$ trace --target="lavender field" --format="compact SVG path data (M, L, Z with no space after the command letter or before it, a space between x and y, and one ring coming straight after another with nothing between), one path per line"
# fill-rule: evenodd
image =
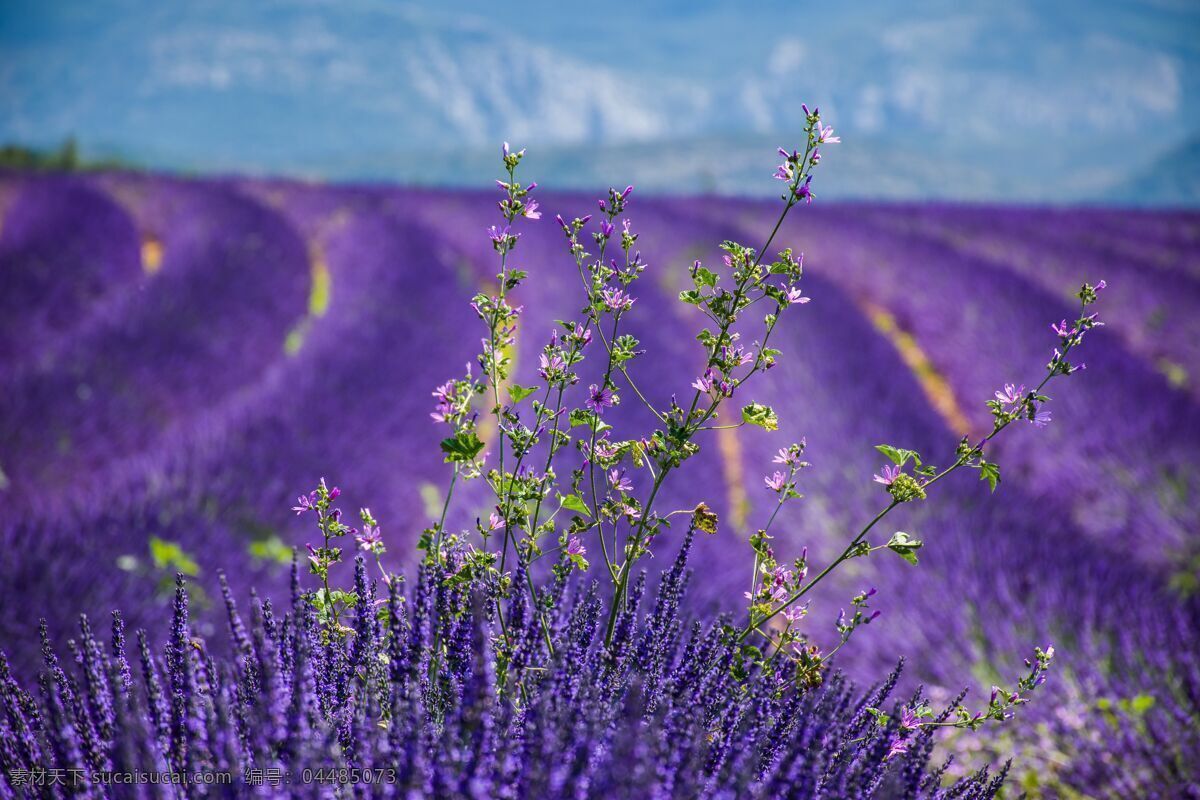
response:
M1041 431L1028 425L995 445L1004 478L993 496L975 475L952 475L935 501L898 509L889 523L924 538L918 570L898 558L858 559L823 586L808 621L817 640L837 641L832 619L851 593L877 586L879 617L832 663L853 680L872 685L904 659L899 691L949 704L963 688L978 699L1017 669L1033 644L1053 643L1058 657L1044 694L991 736L956 731L938 740L939 753L954 753L950 777L1013 760L1008 789L1035 797L1200 797L1200 213L937 205L818 204L787 217L779 243L805 253L803 293L813 301L779 325L778 346L786 356L757 386L755 398L780 412L779 436L752 427L719 430L665 491L664 508L711 504L722 520L718 534L695 539L690 606L731 612L745 605L747 538L771 512L775 499L762 483L780 443L807 438L802 501L785 505L772 530L780 549L830 560L879 505L877 443L894 442L946 463L960 437L989 431L988 401L1003 383L1034 383L1053 337L1045 323L1072 317L1080 283L1104 278L1104 327L1089 336L1086 371L1051 389L1053 423ZM322 476L342 487L350 505L370 506L388 537L390 566L414 568L418 535L437 517L447 480L430 393L475 358L481 333L467 300L495 277L495 254L483 230L495 222L495 196L479 192L99 172L80 176L5 174L0 183L0 643L18 675L34 675L40 666L39 618L64 641L81 611L100 621L119 606L128 624L166 635L177 571L191 575L193 628L214 641L225 636L218 572L268 598L287 597L292 552L313 538L288 507ZM648 354L630 367L655 406L685 394L704 366L693 338L701 323L694 308L677 301L693 261L718 262L720 239L761 242L774 216L763 201L636 196L629 209L648 268L627 324ZM513 351L517 383L536 383L537 360L556 321L579 313L578 277L553 214L572 218L594 210L593 197L538 192L545 219L525 224L516 259L533 280L513 296L526 309ZM490 499L474 485L456 506L460 528L488 515ZM611 416L644 426L645 408L627 399ZM679 543L671 543L649 570L666 569Z

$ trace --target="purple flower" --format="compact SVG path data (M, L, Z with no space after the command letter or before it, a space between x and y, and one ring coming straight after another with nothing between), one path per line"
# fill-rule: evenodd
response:
M1016 386L1012 384L1005 384L1002 390L994 392L996 399L1003 403L1014 405L1023 401L1025 394L1025 389L1024 385Z
M615 232L615 227L607 220L601 220L600 225L601 236L606 239L610 237Z
M537 220L541 218L541 214L538 210L539 204L537 200L530 199L525 202L522 209L523 216L531 220Z
M431 418L438 423L445 422L453 413L453 404L455 391L455 387L453 381L448 381L437 388L432 394L437 400L435 407L435 411L430 414Z
M889 745L889 748L884 760L889 760L895 756L907 753L910 743L908 739L904 737L897 736L892 739Z
M297 516L309 510L314 510L314 501L308 496L302 495L297 498L297 505L292 507L292 510L296 512Z
M701 393L710 393L714 385L714 375L711 369L706 369L703 375L692 382L691 386Z
M611 390L606 386L602 388L593 383L589 388L589 396L585 404L590 409L598 415L602 414L604 408L614 406L614 400Z
M911 708L907 708L902 712L899 724L901 729L907 731L916 730L920 725L919 719Z
M787 622L794 623L807 615L810 601L802 604L795 603L782 610L781 614Z
M1095 287L1097 291L1105 289L1107 285L1105 280L1101 280Z
M633 488L633 484L625 475L625 471L614 468L608 472L608 479L613 489L620 492L629 493Z
M776 492L781 492L786 487L788 479L784 473L777 471L770 476L764 477L764 482L767 488Z
M818 122L817 124L818 136L817 142L825 144L840 143L840 137L836 137L832 135L834 130L832 126L825 126Z
M569 536L568 543L566 549L567 554L571 556L584 556L587 552L586 548L577 536Z
M809 302L811 298L803 297L799 287L794 285L786 288L786 294L785 296L788 304L805 304Z
M873 476L875 482L888 486L892 484L901 473L901 467L896 465L888 464L883 467L881 473Z
M382 536L379 526L374 526L366 525L363 529L362 533L355 538L361 550L374 552L382 543Z
M1051 421L1051 412L1047 410L1038 410L1030 421L1037 427L1041 428L1047 426Z
M797 199L802 199L811 204L813 196L810 186L812 178L811 174L806 179L803 184L796 188L794 193Z
M616 312L627 310L634 304L635 300L620 288L610 288L602 290L602 298L605 304L611 311Z
M566 364L563 358L556 352L549 355L543 352L539 356L539 373L543 379L548 379L552 373L558 373L565 369Z
M1068 324L1064 318L1058 325L1052 323L1051 327L1055 334L1064 339L1074 335L1077 331L1077 329L1073 327L1068 328Z

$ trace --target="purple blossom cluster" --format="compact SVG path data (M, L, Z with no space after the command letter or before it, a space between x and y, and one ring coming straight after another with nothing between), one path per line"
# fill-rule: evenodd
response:
M221 581L230 642L219 648L195 635L184 580L178 580L169 635L161 652L138 630L136 652L128 652L124 619L114 612L109 642L102 642L85 616L64 662L43 627L44 675L32 691L19 684L0 655L0 797L52 798L106 796L105 774L229 775L230 783L128 786L130 797L329 796L337 780L302 780L308 774L355 775L358 790L374 797L668 797L993 798L1005 776L982 771L948 783L945 764L931 763L932 730L909 723L912 706L933 713L920 695L899 703L893 695L899 668L865 693L838 677L815 689L791 687L780 673L759 672L736 679L729 669L738 656L717 625L691 618L683 610L691 530L644 614L638 610L647 582L639 577L611 642L603 647L598 587L567 577L544 589L554 656L543 642L540 625L521 592L506 603L507 633L501 630L484 597L447 584L438 567L420 570L415 581L370 582L363 559L355 561L355 599L345 638L330 638L307 599L294 566L291 605L283 610L252 595L249 621L243 619L228 583ZM512 657L500 668L489 643L505 640ZM895 721L877 709L895 704Z

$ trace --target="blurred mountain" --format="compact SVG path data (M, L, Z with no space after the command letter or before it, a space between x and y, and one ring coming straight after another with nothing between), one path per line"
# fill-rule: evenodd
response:
M201 171L280 172L317 178L356 178L477 184L492 172L495 147L504 138L534 148L549 168L538 176L563 186L627 180L661 191L771 192L772 150L801 136L799 102L819 105L845 141L826 155L828 195L1118 202L1134 176L1157 168L1141 153L1161 153L1200 130L1200 5L1184 0L1037 3L1029 0L963 5L946 0L904 4L865 0L846 7L774 0L751 4L654 0L582 15L565 4L531 0L498 6L478 0L461 0L452 7L373 0L272 0L149 5L129 0L0 3L0 139L43 148L75 135L85 157L118 157L152 166ZM1148 181L1142 202L1178 202Z
M1200 134L1165 154L1144 170L1136 174L1129 180L1125 192L1130 199L1141 198L1152 198L1157 203L1187 206L1200 205Z

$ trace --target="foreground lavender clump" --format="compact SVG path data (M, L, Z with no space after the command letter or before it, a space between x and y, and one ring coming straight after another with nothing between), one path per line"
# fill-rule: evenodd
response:
M427 569L411 585L394 578L387 599L378 599L360 558L354 582L365 602L345 620L355 635L329 638L294 580L292 608L281 618L268 602L254 601L248 626L225 585L232 652L217 654L189 630L188 596L180 579L169 640L157 656L139 631L140 657L127 656L123 622L115 613L110 647L100 644L84 618L79 639L70 643L77 668L62 665L47 640L44 650L47 669L36 695L19 688L0 659L0 797L110 796L103 773L199 775L193 785L116 787L125 796L209 797L262 793L267 796L612 797L994 797L1004 776L981 772L945 788L942 769L929 769L932 730L919 730L900 753L894 747L904 719L879 727L872 710L888 701L899 670L864 695L836 676L818 689L791 688L781 675L755 673L737 681L729 670L737 654L716 625L686 620L678 612L688 578L685 567L693 533L689 532L672 567L664 572L651 613L635 612L646 585L644 576L634 583L610 646L602 647L601 603L594 584L585 587L565 570L544 594L555 656L545 661L540 623L518 591L506 605L507 627L519 643L507 676L525 689L520 705L503 699L488 641L500 633L485 598L451 587Z

